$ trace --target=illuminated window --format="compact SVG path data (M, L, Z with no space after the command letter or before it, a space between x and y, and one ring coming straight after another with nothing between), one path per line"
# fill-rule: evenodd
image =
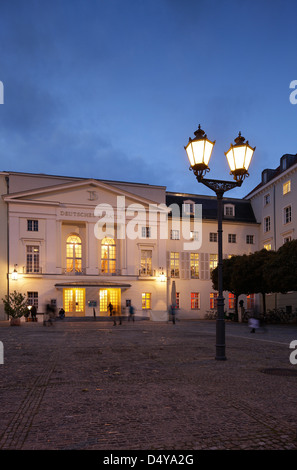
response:
M178 292L176 292L176 308L179 309L180 307L180 293Z
M179 277L179 253L177 252L171 252L170 255L170 265L171 277Z
M197 292L191 292L191 309L199 309L200 307L200 294Z
M291 190L291 180L286 181L288 182L283 183L283 195L284 195L290 192Z
M111 274L116 272L116 247L114 239L105 237L102 241L101 248L101 272L106 274L110 273Z
M213 292L211 293L210 294L210 309L217 309L217 300L218 294L217 292Z
M118 288L112 288L108 289L100 289L99 292L99 302L100 314L108 314L108 307L109 303L111 303L115 312L119 312L121 303L121 290Z
M142 293L142 309L151 309L151 293Z
M255 303L255 295L253 294L249 294L251 295L247 295L247 308L248 310L253 309L254 309Z
M218 263L218 254L210 254L209 260L209 264L210 272L217 267Z
M269 251L273 248L272 247L271 243L265 243L264 246L264 250L265 248L268 252Z
M228 300L229 308L230 309L234 309L235 307L235 298L234 294L230 293L229 294Z
M100 312L107 312L107 308L108 304L107 299L107 289L100 289L99 294L99 302Z
M34 305L38 310L38 292L27 292L27 304L32 306Z
M39 246L35 246L27 245L26 250L26 272L29 273L38 273L40 272L39 261Z
M82 246L80 237L77 235L71 235L67 238L66 245L66 268L67 272L82 272Z
M147 276L152 276L152 250L141 250L141 258L140 275Z
M84 306L85 290L82 288L79 288L75 289L64 289L64 308L66 312L69 312L74 314L77 313L83 313L84 311Z
M191 253L190 256L190 264L191 274L191 278L199 278L199 253Z

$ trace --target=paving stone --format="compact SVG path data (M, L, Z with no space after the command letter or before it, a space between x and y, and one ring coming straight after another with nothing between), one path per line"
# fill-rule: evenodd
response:
M263 369L276 368L295 369L289 362L290 342L297 338L295 325L271 326L265 334L250 335L246 324L226 323L226 361L215 361L215 323L210 321L179 321L176 325L143 321L136 322L132 325L126 322L114 329L110 322L77 322L57 321L52 328L46 328L40 323L26 323L18 327L0 326L0 339L4 346L4 364L0 366L0 450L66 450L70 449L93 450L151 450L155 449L204 450L266 450L297 449L296 376L264 374Z

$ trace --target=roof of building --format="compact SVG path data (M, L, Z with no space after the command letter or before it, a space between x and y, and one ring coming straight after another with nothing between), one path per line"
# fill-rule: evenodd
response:
M179 206L180 214L182 214L183 206L184 203L190 201L196 204L202 204L202 219L217 220L217 198L213 196L186 194L167 192L166 195L166 205L170 206L175 203ZM228 221L251 223L257 223L250 201L244 199L230 198L223 198L223 204L233 205L235 209L235 215L231 216L223 215L223 220Z
M262 171L261 181L253 190L248 193L245 197L247 200L253 194L259 190L267 184L271 182L277 178L283 173L289 169L297 164L297 154L284 154L280 160L280 164L277 168L273 169L267 168Z

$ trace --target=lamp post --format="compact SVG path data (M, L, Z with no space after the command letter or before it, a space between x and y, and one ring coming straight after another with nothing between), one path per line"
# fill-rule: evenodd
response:
M185 147L190 163L190 169L195 174L197 181L202 183L216 193L217 199L218 237L218 294L217 303L218 313L216 323L216 354L215 358L218 360L226 360L225 349L225 331L224 308L223 285L223 276L222 263L223 259L222 252L223 245L222 238L222 222L223 196L225 192L242 185L243 180L249 175L248 170L254 150L240 133L235 140L235 144L231 144L229 150L225 153L230 169L230 174L233 175L234 181L229 181L208 179L204 178L205 174L210 171L208 165L215 142L210 141L205 133L199 125L198 129L194 133L196 137L193 139L189 138L189 142Z

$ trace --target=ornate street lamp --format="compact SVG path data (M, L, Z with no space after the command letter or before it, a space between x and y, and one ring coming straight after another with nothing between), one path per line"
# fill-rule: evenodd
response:
M205 174L210 170L208 166L213 147L215 143L209 140L204 132L199 125L198 129L195 133L195 139L189 138L189 142L185 148L190 162L190 170L194 172L198 182L200 182L215 192L217 197L218 225L218 296L217 301L218 313L216 323L216 360L226 360L225 349L225 328L224 311L223 280L222 263L223 259L222 252L222 211L223 207L222 202L224 193L229 190L242 185L243 180L249 175L248 170L255 148L251 147L241 134L235 139L235 144L231 144L230 149L225 153L230 168L230 172L233 176L235 181L229 181L208 179L204 178Z

